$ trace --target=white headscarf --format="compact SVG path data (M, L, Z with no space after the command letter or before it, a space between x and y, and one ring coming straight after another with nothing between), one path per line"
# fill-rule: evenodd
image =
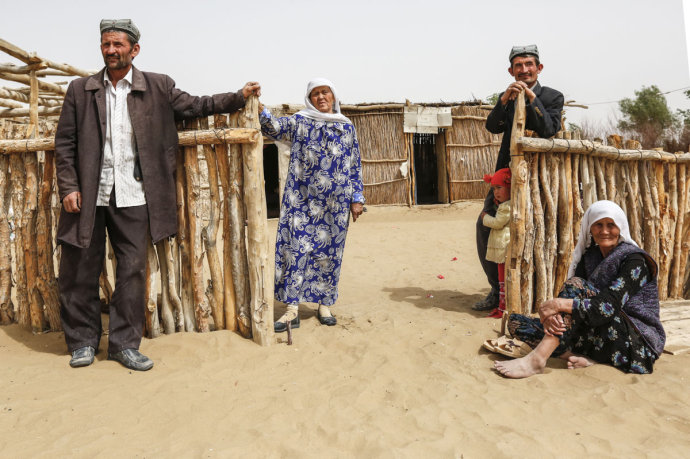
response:
M319 121L329 122L352 123L347 117L341 114L339 99L333 84L328 79L322 78L315 78L308 83L305 99L305 104L306 108L296 113L305 117ZM324 113L315 108L310 99L311 90L320 86L328 86L332 91L334 98L334 113Z
M583 256L585 251L591 244L591 235L590 230L592 225L603 218L611 218L620 231L619 242L624 241L639 247L637 243L632 238L630 234L628 220L623 210L616 203L606 200L601 200L591 204L584 214L581 222L581 226L576 247L575 247L571 264L568 271L567 278L573 277L577 266Z

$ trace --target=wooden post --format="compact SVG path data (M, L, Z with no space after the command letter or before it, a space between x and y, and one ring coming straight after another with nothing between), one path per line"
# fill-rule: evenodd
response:
M604 167L602 159L597 157L593 159L595 170L597 189L597 200L605 200L609 199L608 197L606 185L607 185L606 180L604 174Z
M12 281L12 263L9 218L9 211L11 198L9 178L9 157L5 155L0 155L0 324L5 325L13 323L15 318L14 307L11 297Z
M179 289L183 315L184 331L191 332L195 330L196 326L195 322L194 303L192 291L192 277L190 255L190 234L187 222L187 203L185 199L186 191L186 186L184 158L185 153L184 148L179 148L177 156L176 184L178 229L176 239L179 255L178 259L179 279L180 288Z
M531 195L531 181L528 172L532 170L532 164L536 164L538 160L538 153L527 153L523 152L525 161L526 173L526 178L524 186L525 220L524 219L525 230L524 244L520 261L520 296L521 310L524 313L530 313L533 307L534 295L533 280L534 282L533 255L535 243L535 234L534 211Z
M580 183L584 181L584 173L579 166L581 163L584 167L585 163L591 176L592 184L596 186L596 180L594 176L594 166L592 162L587 162L588 158L583 155L573 155L573 167L571 184L573 205L572 232L571 232L573 243L578 234L579 229L584 212L580 190ZM596 188L593 187L592 192L593 196L592 199L596 200ZM583 195L584 193L584 184L583 186Z
M228 164L228 185L225 198L227 209L223 225L224 231L224 265L231 267L231 277L226 270L226 286L230 276L234 287L236 305L235 309L237 328L240 334L249 339L252 335L252 298L250 284L248 258L245 227L246 215L244 204L244 175L241 145L230 145L229 153L226 157ZM239 126L239 113L235 113L230 116L230 126L235 127ZM226 317L226 322L230 320L230 317Z
M554 296L560 290L566 279L573 248L572 222L573 218L572 197L572 188L570 184L571 176L571 154L564 154L562 165L558 170L559 178L558 220L558 245L555 269L554 270Z
M204 294L203 269L203 254L200 223L201 217L199 171L197 145L185 148L185 168L187 208L187 221L189 229L189 260L191 268L191 275L192 293L197 329L200 333L210 331L208 320L209 311L206 298ZM198 129L198 122L194 119L191 123L191 129Z
M683 239L685 220L687 210L686 175L686 164L678 164L677 169L678 208L677 219L674 237L673 254L673 260L669 285L669 298L680 298L682 293L682 284L684 272L680 269L685 266L686 258L682 258L682 249L683 243L688 244Z
M545 254L544 248L545 242L545 226L544 211L541 199L539 187L539 164L543 161L544 153L535 153L531 162L530 182L530 186L534 223L534 228L535 236L533 253L535 284L535 305L537 306L548 299L547 278Z
M160 336L160 326L158 314L157 299L157 292L155 283L156 273L158 270L158 262L156 253L151 241L148 237L147 248L146 275L146 281L145 294L147 299L146 320L146 328L151 339Z
M659 266L658 284L660 300L666 300L669 296L671 265L673 261L674 249L673 242L676 231L678 219L678 188L677 165L671 162L668 166L669 189L668 192L668 222L667 233L662 237L664 252L663 263Z
M216 160L216 153L211 145L203 145L204 156L207 164L209 189L210 193L209 222L201 231L202 239L204 244L206 259L208 263L211 280L207 296L216 329L225 329L225 320L223 298L223 275L217 250L217 234L220 218L220 204L217 161ZM201 129L208 129L208 118L199 119Z
M544 154L540 156L540 181L545 211L544 215L545 225L545 232L544 255L546 274L545 283L549 299L553 294L553 284L554 260L557 243L557 216L556 201L554 200L552 192L557 193L557 187L552 187L552 176L557 175L552 172L553 165L557 160L552 155Z
M17 302L17 320L20 325L25 326L30 326L31 322L29 310L30 297L27 288L27 278L23 238L26 232L22 230L25 193L26 176L24 162L21 154L12 154L10 157L10 168L11 172L10 177L12 189L12 201L14 232L15 274L15 294Z
M436 137L435 150L437 161L437 184L438 188L437 193L437 198L440 203L446 203L450 202L448 194L448 174L447 170L448 166L446 162L446 130L442 129Z
M36 226L36 242L38 262L37 267L38 271L37 286L45 306L45 313L51 331L62 331L60 316L60 306L57 280L55 274L53 250L51 200L52 196L55 170L54 151L46 151L44 158L43 177L41 183Z
M263 346L267 346L273 343L273 288L272 271L269 261L267 213L264 183L263 158L263 140L260 136L256 143L242 146L244 174L244 195L247 212L247 232L249 275L252 297L251 305L252 319L252 333L254 341ZM241 127L260 129L258 114L258 98L250 95L240 117Z
M524 251L525 239L527 202L526 185L528 177L527 163L520 148L517 143L518 138L524 136L526 118L524 93L521 93L515 101L515 112L511 136L511 160L510 164L511 174L511 205L510 242L506 257L506 278L505 287L506 293L507 311L525 313L530 312L531 306L521 301L523 297L520 290L521 284L521 260Z
M649 162L639 160L638 164L641 190L642 204L642 210L643 238L644 242L643 247L654 260L658 262L658 236L657 227L658 220L657 199L653 199L656 194L656 186L652 186L650 179L651 178L651 170Z

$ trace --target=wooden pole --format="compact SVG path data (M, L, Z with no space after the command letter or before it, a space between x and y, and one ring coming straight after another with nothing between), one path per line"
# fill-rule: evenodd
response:
M650 177L651 175L650 163L641 160L638 164L640 181L640 193L642 200L642 230L644 243L643 246L644 250L656 261L658 260L658 232L657 234L658 211L655 203L657 202L654 198L656 187L651 185Z
M524 188L525 218L524 222L525 228L524 246L520 260L520 272L521 276L520 281L520 292L521 310L524 313L530 313L533 307L534 293L533 283L534 279L533 256L535 241L535 235L534 210L531 198L531 181L529 177L529 171L533 168L530 166L538 161L538 153L529 154L524 152L526 178Z
M41 90L63 96L66 94L66 89L56 84L38 80L38 86ZM22 83L27 85L31 84L30 77L26 75L20 75L5 73L0 72L0 79L3 79L16 82Z
M225 329L223 275L217 249L217 235L220 219L220 204L217 161L216 153L210 145L203 145L203 151L207 166L210 197L208 224L202 228L201 233L210 274L210 281L207 296L216 329ZM201 118L199 122L199 128L208 130L208 118Z
M558 244L556 262L554 273L554 290L559 290L560 290L566 279L573 248L572 222L573 218L572 201L572 186L570 185L571 175L571 154L564 155L562 165L557 172L559 176L558 222ZM554 296L558 293L555 291Z
M227 210L224 221L224 262L225 266L231 265L232 283L234 287L236 307L235 312L237 327L240 334L249 339L252 335L252 293L250 285L248 255L246 240L246 214L244 202L244 172L241 146L236 144L229 147L229 153L226 157L228 164L228 187L226 191L226 200ZM235 113L230 116L230 126L236 128L239 124L239 113ZM226 271L226 286L228 281ZM226 317L226 321L231 319Z
M190 256L190 233L187 221L187 201L185 200L186 192L185 163L184 159L185 153L185 148L179 148L177 156L176 184L177 202L177 211L178 229L176 239L179 254L178 263L180 287L179 289L183 315L184 331L190 332L195 330L196 326L195 320L194 303L192 291L192 276Z
M506 258L506 280L505 284L507 307L507 311L525 313L531 309L531 305L524 304L521 300L523 297L520 290L521 284L521 259L523 255L525 244L526 219L527 203L526 184L528 175L527 166L522 150L517 141L524 133L526 118L524 95L522 92L515 101L515 112L511 136L511 160L510 164L511 174L511 205L510 242Z
M586 140L547 139L528 137L521 137L518 142L524 151L537 152L583 154L619 161L652 160L658 160L671 163L685 163L690 162L690 153L676 154L661 151L651 150L627 150L610 145L606 146Z
M178 132L179 142L179 146L192 146L210 144L242 144L255 142L259 136L257 131L249 129L224 129L222 130L190 131L182 131ZM0 140L0 154L23 153L31 151L37 151L54 150L54 137L35 139L9 140Z
M224 240L223 249L223 288L222 295L224 318L224 328L232 331L236 331L238 327L237 323L235 283L233 278L232 257L232 251L230 238L231 226L229 212L229 204L231 189L231 180L229 171L228 148L226 144L218 144L216 147L216 158L218 169L218 174L223 191L222 211L223 219L223 236ZM215 115L214 122L215 128L227 128L227 115Z
M158 257L158 262L161 273L161 321L165 335L174 333L178 330L184 330L184 314L182 310L181 302L175 285L174 264L172 253L171 243L169 239L160 240L156 245L156 250Z
M10 168L11 172L10 177L12 189L12 202L14 231L15 275L16 275L15 282L16 289L15 294L17 302L17 320L20 325L25 326L31 326L31 321L29 311L29 294L27 290L27 278L23 239L26 232L22 230L25 195L26 172L22 155L16 154L10 157Z
M251 145L243 145L244 189L245 204L247 211L247 232L249 275L252 297L252 333L254 341L263 346L267 346L273 343L273 282L271 276L272 268L269 264L268 233L266 202L264 184L263 157L263 141L261 136L256 143ZM260 129L258 114L258 98L250 96L240 116L240 122L243 127L256 129Z
M541 199L539 187L539 165L545 154L535 153L533 159L530 163L531 168L530 175L530 186L533 214L535 235L533 252L535 285L535 305L539 305L548 299L547 277L544 248L545 240L545 226L544 211Z
M146 317L146 328L151 339L160 336L160 326L158 314L157 299L157 291L155 283L156 273L158 270L158 262L156 252L149 237L147 245L146 276L146 296L147 300Z
M667 299L670 293L671 267L673 262L674 250L674 239L678 222L678 179L677 172L678 168L676 164L668 164L669 190L668 194L669 198L669 222L668 233L665 238L666 244L667 257L664 261L664 279L658 281L660 299Z
M53 193L54 176L55 172L54 151L45 151L42 179L40 189L36 227L36 241L38 264L37 286L45 306L45 315L48 321L51 331L61 331L60 309L58 287L55 271L53 250L51 200Z
M687 244L683 239L685 220L687 210L686 175L686 164L679 164L677 168L678 211L674 237L673 250L673 260L669 285L669 298L680 298L682 294L682 284L684 272L680 269L686 264L687 257L682 258L682 247L684 243Z
M189 228L189 251L191 267L193 300L197 331L202 332L210 331L208 320L209 313L207 300L204 294L203 269L203 254L200 219L202 219L200 203L200 190L198 156L197 146L185 148L186 197L187 201L187 221ZM194 120L190 122L192 129L197 129L198 121Z
M598 200L605 200L609 199L608 197L606 185L607 185L604 172L605 167L601 158L593 158L593 163L594 163L596 179L597 189L597 196Z
M4 155L0 156L0 325L6 325L14 322L15 316L11 295L12 283L12 263L9 218L9 211L11 199L9 176L9 166L10 158Z

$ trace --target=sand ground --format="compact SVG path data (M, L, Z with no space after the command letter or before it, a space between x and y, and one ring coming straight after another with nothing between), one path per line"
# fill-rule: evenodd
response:
M526 380L505 380L491 370L495 356L480 348L483 340L497 336L499 322L469 308L488 291L475 255L474 224L480 205L476 201L436 207L373 207L349 230L339 301L333 310L340 323L334 328L319 325L313 304L301 308L302 327L294 332L294 345L287 347L283 334L273 347L263 348L230 332L176 334L142 342L141 350L156 361L150 372L136 373L105 359L105 339L93 366L71 370L62 333L33 335L17 326L0 327L0 457L415 457L687 457L690 444L690 354L661 356L651 376L631 376L604 365L569 371L560 360L550 359L546 373Z

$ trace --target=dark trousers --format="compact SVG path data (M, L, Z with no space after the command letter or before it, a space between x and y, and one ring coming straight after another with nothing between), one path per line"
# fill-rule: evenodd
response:
M106 234L107 230L117 261L114 290L109 309L109 353L115 353L125 349L138 349L141 341L145 319L146 298L145 297L147 240L149 229L147 205L121 208L116 208L113 191L109 206L99 206L96 212L94 228L90 246L84 249L63 243L59 271L59 285L61 309L61 319L69 352L85 346L98 347L102 330L99 294L99 278L104 263Z
M483 224L483 220L481 216L477 219L476 228L476 239L477 251L479 259L488 281L492 289L498 294L499 289L498 268L496 263L486 260L486 255L489 236L491 229ZM485 211L493 216L495 215L493 190L490 190L484 202L483 212Z

